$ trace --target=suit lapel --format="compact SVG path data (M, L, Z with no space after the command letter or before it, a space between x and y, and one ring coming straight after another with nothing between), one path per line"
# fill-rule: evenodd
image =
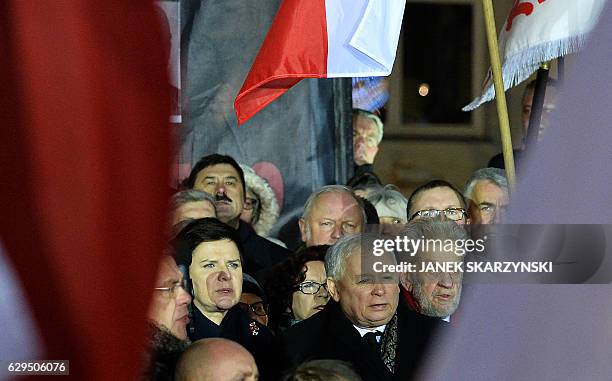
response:
M349 352L351 357L354 359L354 364L364 364L363 368L367 369L369 373L376 377L377 380L391 380L392 376L379 355L373 352L350 321L346 317L342 311L339 304L331 301L329 302L334 304L331 311L332 318L328 327L330 334L337 345L345 351ZM383 374L384 378L380 378Z

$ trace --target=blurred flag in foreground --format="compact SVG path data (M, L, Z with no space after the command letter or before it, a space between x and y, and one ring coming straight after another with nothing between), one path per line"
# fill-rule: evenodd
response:
M146 328L145 319L156 276L156 266L165 246L166 211L171 150L168 120L170 101L162 32L151 1L146 0L66 1L33 2L16 0L5 0L0 2L0 117L2 123L0 130L0 235L10 264L28 301L41 342L40 357L29 359L69 360L69 375L78 380L136 380L142 367ZM12 298L6 300L0 296L0 309L24 312L26 303ZM23 351L14 349L10 357L2 360L14 361ZM3 330L0 346L13 342Z
M499 36L500 53L503 64L503 71L504 89L506 90L520 83L531 76L539 67L543 63L568 54L575 53L582 48L589 33L595 25L606 0L532 0L528 1L520 0L515 0L511 10ZM483 85L483 94L464 107L463 111L470 111L495 98L491 71L490 68Z
M362 77L367 76L385 76L391 73L399 38L405 4L405 0L311 0L307 1L293 0L285 0L280 7L274 21L235 101L234 106L239 124L243 123L304 78Z

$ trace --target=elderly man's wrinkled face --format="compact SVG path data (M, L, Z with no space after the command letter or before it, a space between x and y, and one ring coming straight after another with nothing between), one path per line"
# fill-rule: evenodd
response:
M314 200L309 216L305 219L300 219L299 223L302 239L306 244L307 247L318 245L331 245L346 234L351 234L361 232L364 225L362 209L353 196L345 192L330 192L324 193Z
M203 169L197 174L194 185L194 189L206 192L216 197L216 213L219 220L236 228L238 223L239 217L242 212L245 197L240 177L236 169L231 164L214 164Z
M158 277L155 285L156 289L153 298L148 315L150 319L160 326L167 328L176 337L182 340L187 338L186 326L189 322L188 310L188 306L191 302L191 297L182 287L182 274L171 257L164 257L159 268ZM166 290L159 289L164 287Z
M174 213L172 225L174 225L183 221L193 219L208 218L206 217L217 218L216 214L215 207L210 201L204 200L202 201L195 201L186 203L177 208Z
M469 200L470 207L469 208L470 219L472 224L491 224L501 222L504 213L509 201L508 192L490 181L486 180L480 180L476 182Z
M403 277L402 282L403 287L410 292L421 309L420 313L424 315L443 318L449 316L454 313L458 306L460 301L462 286L463 272L459 271L455 272L425 272L417 271L412 273L408 273ZM443 252L425 253L418 253L423 262L461 262L463 258L452 252ZM417 263L417 270L421 269L422 263Z
M294 292L292 298L292 309L294 319L300 321L308 318L323 309L329 300L329 295L326 288L326 273L323 261L308 261L305 265L306 272L304 281L299 284L301 289Z
M207 317L211 314L226 311L237 304L241 294L243 277L242 266L238 249L235 243L227 238L219 241L203 242L196 247L192 255L192 262L189 268L189 274L192 281L195 298L194 304Z
M362 328L371 328L380 326L388 323L397 310L399 298L399 279L395 274L383 273L378 273L371 269L362 269L368 271L362 271L361 264L361 249L356 247L346 260L344 272L339 280L328 278L328 288L333 299L340 304L342 310L349 320L355 325ZM384 255L379 259L385 264L396 264L390 255Z
M419 192L414 199L410 209L408 218L410 219L423 218L418 215L414 215L418 212L431 211L439 211L443 218L455 220L456 224L463 225L467 222L465 214L459 210L464 208L457 194L450 188L445 186L441 186Z
M379 131L374 121L366 117L360 116L353 116L353 140L354 160L357 165L372 164L378 151L379 135Z

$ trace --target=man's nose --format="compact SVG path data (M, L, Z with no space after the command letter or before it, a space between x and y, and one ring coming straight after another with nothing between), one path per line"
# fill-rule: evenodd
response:
M453 284L453 277L451 273L445 272L440 274L440 277L438 281L438 285L444 288L452 288Z
M385 294L385 292L384 285L380 283L376 283L374 284L373 285L372 294L377 296L381 296Z
M220 183L215 186L215 194L218 195L222 195L226 193L226 189L224 184L222 183Z
M493 221L496 225L497 224L501 223L502 217L502 213L499 209L497 210L496 210L493 216Z
M179 288L178 294L176 298L176 304L179 305L186 305L191 303L192 299L188 292L183 288Z
M318 292L317 291L316 297L325 298L325 299L329 298L329 294L327 290L326 286L321 286Z
M503 222L506 206L501 206L501 205L496 208L495 214L493 219L496 224L502 223Z
M332 233L332 238L337 239L341 238L343 234L342 233L342 228L341 224L335 224Z
M358 136L354 138L353 143L354 141L354 146L359 147L361 147L365 145L365 138L361 136Z
M229 271L230 270L223 270L219 272L218 277L219 281L227 281L232 279L231 274Z

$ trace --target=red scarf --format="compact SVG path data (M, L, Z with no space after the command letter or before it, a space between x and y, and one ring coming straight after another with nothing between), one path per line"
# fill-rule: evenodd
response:
M414 298L411 292L406 289L403 287L401 287L402 294L404 298L412 310L420 314L421 313L421 309L419 304Z

